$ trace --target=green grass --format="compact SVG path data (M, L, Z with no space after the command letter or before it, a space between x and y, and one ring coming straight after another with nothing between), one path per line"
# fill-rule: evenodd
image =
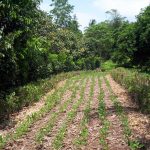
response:
M117 67L117 64L114 63L110 60L106 61L101 64L101 70L104 71L109 71Z

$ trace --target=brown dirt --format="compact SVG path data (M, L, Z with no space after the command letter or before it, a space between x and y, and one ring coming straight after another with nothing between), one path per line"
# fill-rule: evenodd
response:
M54 140L60 128L61 128L67 117L67 113L71 111L72 107L80 98L80 91L78 91L76 95L76 98L71 102L73 103L70 103L67 107L66 111L62 113L61 114L59 118L51 132L46 136L45 135L44 141L42 145L42 149L47 150L51 150L53 140Z
M108 133L107 141L109 150L129 150L128 146L124 140L123 133L123 129L120 121L119 120L118 116L116 114L113 103L112 102L110 99L110 93L107 87L106 88L106 84L103 79L102 86L103 90L105 91L104 94L105 94L104 98L106 106L107 114L107 119L110 123L110 127Z
M108 75L107 78L109 81L114 93L118 96L118 99L122 105L128 117L130 128L132 129L133 137L133 138L138 139L142 143L146 145L146 149L149 150L150 150L150 116L142 113L138 111L138 106L135 104L133 99L131 99L131 98L127 92L124 88L114 81L110 75Z
M89 150L93 149L91 150L98 150L102 149L102 147L99 142L99 132L101 124L98 113L99 100L98 98L100 90L99 87L98 80L96 77L96 81L94 89L94 93L91 103L91 107L90 118L88 126L89 131L89 135L87 143L88 148L87 146L85 149Z
M72 107L80 98L80 90L81 86L77 92L75 97L67 107L65 111L59 115L59 116L52 130L48 135L44 137L44 141L43 141L42 145L38 145L36 149L38 149L51 150L52 148L52 143L56 136L60 128L61 128L67 117L68 112L70 112L72 108ZM79 86L81 81L79 83L78 81L78 86Z
M68 128L67 133L65 137L63 142L63 146L62 150L73 150L77 149L75 145L74 144L75 139L80 132L80 123L83 118L84 114L84 110L86 106L88 100L90 87L91 81L91 79L87 84L85 91L85 95L84 102L82 105L80 105L77 111L77 114L71 125Z

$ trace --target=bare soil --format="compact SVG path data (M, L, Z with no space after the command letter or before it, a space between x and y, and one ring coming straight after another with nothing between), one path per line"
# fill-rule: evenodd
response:
M107 112L107 119L110 123L110 126L107 139L108 147L111 150L129 150L129 148L127 144L124 140L123 130L121 122L119 120L118 116L116 114L114 106L111 100L110 99L110 93L107 87L106 88L106 84L103 80L102 87L105 92L105 96L104 98L106 106Z
M93 149L94 150L102 149L102 147L99 142L99 132L101 124L101 122L99 118L98 112L99 100L98 98L99 94L100 91L98 82L98 78L96 78L96 81L94 89L94 93L93 98L91 102L91 107L90 118L88 126L89 131L89 135L87 145L85 149L87 148L89 150Z
M73 150L77 149L76 146L75 144L74 146L75 139L80 133L80 124L84 116L84 110L88 101L89 96L89 92L91 83L91 79L87 84L85 91L85 95L84 102L82 105L80 105L77 111L77 114L71 125L68 128L67 133L64 139L63 146L63 148L61 149L66 150Z

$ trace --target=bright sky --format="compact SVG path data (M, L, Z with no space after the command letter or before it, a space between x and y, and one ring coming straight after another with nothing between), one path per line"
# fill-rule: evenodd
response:
M150 0L69 0L69 3L75 6L74 9L74 15L75 13L81 26L80 29L83 30L87 25L88 27L89 21L92 19L96 19L98 23L99 22L106 20L108 16L107 16L105 12L112 9L117 9L122 16L125 17L130 21L135 21L135 16L138 15L141 9L149 5L150 4ZM51 0L43 0L43 2L40 7L43 10L49 12L51 8L50 7Z

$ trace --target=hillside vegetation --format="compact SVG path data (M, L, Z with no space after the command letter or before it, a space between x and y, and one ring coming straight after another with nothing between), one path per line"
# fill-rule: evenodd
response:
M89 25L81 32L77 16L73 13L74 7L66 0L51 0L51 11L45 12L40 9L41 0L2 0L0 3L0 148L13 149L25 149L29 150L46 149L83 149L126 150L130 149L133 150L150 148L149 118L150 108L150 5L144 8L136 17L136 22L130 22L115 9L108 10L106 13L110 18L102 22L97 22L93 19L89 21ZM64 83L59 86L57 85L62 82Z
M89 26L85 29L84 34L79 30L79 24L76 17L72 14L73 6L69 4L67 0L63 1L59 0L52 0L53 9L48 14L40 10L39 7L41 1L27 0L23 0L19 2L10 0L2 0L0 7L1 10L0 27L0 89L5 90L15 86L22 85L32 81L35 81L40 78L45 78L57 73L75 70L88 69L94 69L100 67L103 62L109 59L111 59L120 66L138 68L143 71L149 71L150 61L150 55L149 51L150 43L150 33L149 29L150 23L150 6L146 7L137 17L137 21L133 23L130 23L115 10L111 10L106 13L110 15L110 20L98 23L94 20L90 20Z

